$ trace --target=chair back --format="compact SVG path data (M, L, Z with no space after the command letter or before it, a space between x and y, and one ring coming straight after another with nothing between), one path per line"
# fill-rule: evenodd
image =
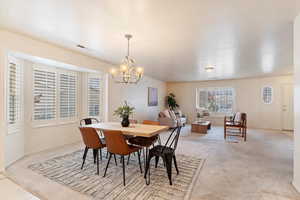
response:
M172 148L174 152L176 150L180 134L182 126L178 126L174 128L170 134L165 144L163 150L162 148L162 153L166 147Z
M80 126L85 125L87 125L95 123L99 123L99 120L96 118L85 118L81 120L80 121Z
M102 144L102 143L97 132L94 128L88 127L79 127L82 137L83 141L86 146L86 147L96 149L105 147L105 144Z
M129 147L121 131L104 130L103 132L105 137L106 145L108 152L115 154L124 155L128 155L129 153Z
M247 124L247 114L245 113L241 113L241 123L245 128Z
M145 120L144 119L143 124L150 125L159 125L161 124L157 121Z

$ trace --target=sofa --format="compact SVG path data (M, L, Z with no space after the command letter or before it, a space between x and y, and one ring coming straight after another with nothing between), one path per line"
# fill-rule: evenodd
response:
M180 124L184 127L187 121L186 117L184 116L180 110L172 111L174 110L171 110L167 109L159 113L158 120L159 121L161 125L170 126L168 127L173 128L177 127L178 124Z

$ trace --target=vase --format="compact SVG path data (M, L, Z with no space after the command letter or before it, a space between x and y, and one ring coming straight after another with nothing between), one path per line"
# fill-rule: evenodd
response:
M129 127L130 123L129 120L129 116L125 116L125 118L124 116L121 123L122 127Z

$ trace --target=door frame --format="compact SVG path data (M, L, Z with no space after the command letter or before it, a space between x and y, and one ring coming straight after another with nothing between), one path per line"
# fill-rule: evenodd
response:
M281 91L280 92L281 98L280 96L281 100L280 104L281 122L281 131L294 131L294 125L292 130L290 130L284 129L284 115L283 117L284 113L283 109L284 99L284 86L290 85L292 89L293 93L293 99L294 97L294 84L292 83L282 83L280 87ZM294 117L294 115L291 116Z

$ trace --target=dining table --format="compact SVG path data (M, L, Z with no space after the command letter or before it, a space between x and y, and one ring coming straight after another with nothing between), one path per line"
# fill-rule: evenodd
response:
M99 123L96 123L87 125L83 125L83 127L91 127L95 129L100 131L107 130L121 131L124 135L137 136L147 137L151 137L157 135L158 135L162 132L169 129L169 127L167 126L157 125L137 124L130 124L130 126L128 127L122 127L121 123L119 122L103 122Z
M164 131L168 130L169 128L168 126L158 125L138 124L132 124L131 123L129 127L122 127L121 123L119 122L100 122L102 123L97 123L86 125L81 126L84 127L90 127L95 129L101 132L107 130L120 131L125 135L132 136L151 137L158 135ZM145 147L144 158L144 165L146 168L146 163L148 156L149 151L148 147Z

